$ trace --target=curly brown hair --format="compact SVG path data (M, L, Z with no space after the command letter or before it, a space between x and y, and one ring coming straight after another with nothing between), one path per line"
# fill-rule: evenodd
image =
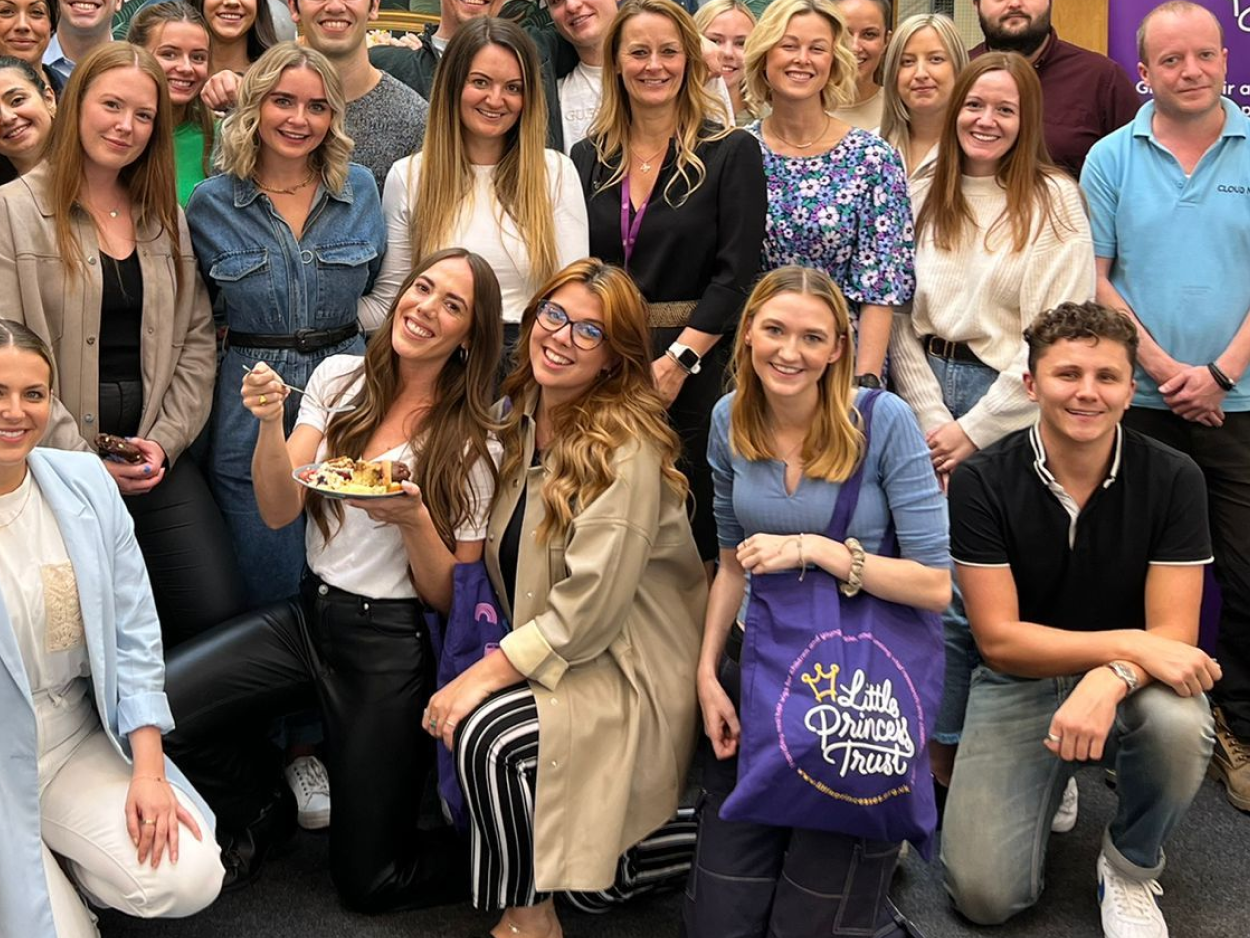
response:
M1136 367L1139 341L1136 325L1124 313L1091 301L1083 303L1066 302L1039 315L1022 334L1029 348L1028 365L1030 373L1035 372L1037 362L1051 346L1062 340L1086 339L1106 340L1123 345L1128 355L1131 366Z

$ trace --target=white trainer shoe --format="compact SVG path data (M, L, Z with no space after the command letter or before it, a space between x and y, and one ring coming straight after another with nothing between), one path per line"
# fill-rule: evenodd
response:
M285 777L296 798L299 825L306 830L322 829L329 826L331 809L329 780L324 765L314 756L304 756L296 759L285 769Z
M1075 827L1078 815L1079 793L1075 777L1070 777L1065 788L1060 805L1052 820L1051 829L1052 833L1068 833Z
M1113 868L1101 851L1097 863L1099 897L1104 938L1168 938L1168 928L1156 900L1164 892L1157 880L1137 881L1126 878Z

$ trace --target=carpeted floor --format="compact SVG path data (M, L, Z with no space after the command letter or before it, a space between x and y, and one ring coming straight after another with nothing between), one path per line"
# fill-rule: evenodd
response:
M494 918L463 907L369 917L347 913L337 901L326 868L327 837L301 833L290 848L267 865L261 879L251 887L224 897L202 915L182 921L139 921L112 914L101 916L103 938L387 938L485 938ZM895 887L895 900L929 938L997 935L1012 938L1101 938L1094 870L1101 832L1114 810L1114 794L1103 785L1101 771L1087 770L1080 774L1081 814L1075 831L1051 838L1047 867L1047 890L1037 907L998 929L972 928L949 909L937 864L927 865L913 854L904 861ZM1250 818L1227 805L1221 789L1207 781L1183 825L1169 843L1162 904L1173 938L1250 938ZM679 934L680 898L673 894L641 899L607 916L563 915L567 938L668 938Z

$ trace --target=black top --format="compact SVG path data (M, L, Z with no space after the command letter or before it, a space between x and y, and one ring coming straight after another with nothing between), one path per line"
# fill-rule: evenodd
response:
M143 283L137 249L123 260L117 260L104 253L100 253L103 281L99 344L99 381L113 383L142 381L140 354L142 327Z
M1188 456L1122 426L1109 477L1074 518L1076 506L1047 469L1041 436L1036 427L1019 431L967 459L952 475L949 492L952 558L960 565L1010 567L1017 588L1020 620L1073 631L1097 631L1145 628L1145 580L1150 564L1196 565L1211 562L1212 550L1208 528L1206 491L1202 472Z
M702 183L682 202L687 190L679 178L666 199L665 188L675 173L674 147L671 141L639 230L628 270L648 302L699 301L687 324L694 329L713 334L733 333L749 292L759 272L766 217L766 185L758 140L743 131L736 129L723 138L702 142L695 151L708 171ZM590 255L623 267L624 255L621 234L621 182L605 187L616 166L600 164L589 138L574 145L571 155L579 174L588 205Z
M527 499L526 488L523 483L520 496L501 538L498 556L501 575L506 592L509 608L515 608L515 588L521 545L522 531ZM530 466L535 467L541 465L541 452L536 448Z

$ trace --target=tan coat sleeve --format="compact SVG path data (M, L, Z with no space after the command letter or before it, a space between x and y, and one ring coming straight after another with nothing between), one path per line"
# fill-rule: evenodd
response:
M574 520L564 553L564 563L569 574L551 587L546 610L502 639L501 647L513 665L527 677L549 689L555 689L570 666L587 663L602 655L621 633L632 608L634 595L648 562L659 523L662 479L658 454L652 447L639 447L623 454L616 464L617 480Z
M191 241L184 217L179 211L179 233L181 245L181 283L174 283L175 291L172 353L176 359L170 383L161 400L159 412L147 435L164 449L171 465L200 432L207 421L211 407L216 371L216 341L210 301L192 252Z

